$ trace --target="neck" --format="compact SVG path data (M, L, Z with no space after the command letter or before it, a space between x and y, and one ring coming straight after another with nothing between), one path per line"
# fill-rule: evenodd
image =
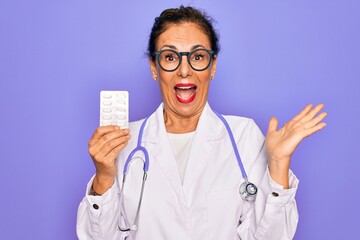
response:
M192 132L196 130L197 125L202 111L192 116L188 117L182 117L175 114L170 111L166 111L164 108L164 120L166 129L168 133L175 133L175 134Z

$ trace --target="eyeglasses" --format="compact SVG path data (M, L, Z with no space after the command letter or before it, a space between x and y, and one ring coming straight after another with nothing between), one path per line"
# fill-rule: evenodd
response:
M210 50L204 49L196 49L190 52L178 52L174 50L170 49L165 49L160 51L155 52L155 55L161 68L165 71L170 72L175 71L180 65L182 61L182 56L187 56L187 60L192 69L198 71L202 71L208 68L214 57L215 52Z

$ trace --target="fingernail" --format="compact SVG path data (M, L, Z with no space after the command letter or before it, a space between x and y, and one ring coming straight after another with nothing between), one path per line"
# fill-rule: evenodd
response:
M116 130L119 130L121 128L118 126L114 126L115 131Z
M129 129L125 129L123 130L125 134L128 134L130 132Z

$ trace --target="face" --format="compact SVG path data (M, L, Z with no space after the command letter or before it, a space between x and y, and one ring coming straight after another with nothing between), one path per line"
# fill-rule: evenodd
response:
M180 65L175 71L171 72L164 71L159 65L158 61L150 61L150 65L152 74L157 80L160 86L165 112L180 118L189 118L200 115L207 101L208 91L211 77L214 76L216 68L216 57L212 62L208 68L202 71L197 71L191 68L187 60L187 56L182 56L182 60ZM167 49L172 49L178 52L190 52L196 49L204 49L212 50L208 36L194 23L182 23L180 24L173 24L168 26L166 31L160 35L156 43L156 51Z

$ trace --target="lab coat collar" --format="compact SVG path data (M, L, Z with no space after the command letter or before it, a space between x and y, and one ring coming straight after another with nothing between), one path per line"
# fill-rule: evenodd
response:
M216 114L213 112L208 103L207 102L200 117L193 140L189 155L184 178L183 184L183 188L186 195L188 204L191 205L192 203L191 192L191 188L196 181L200 178L205 167L210 164L209 162L211 158L211 152L214 148L213 145L218 143L216 142L224 137L223 136L226 134L223 124Z
M149 117L143 141L149 147L154 150L153 159L150 159L150 168L159 166L179 198L186 206L190 207L192 203L191 194L187 194L194 182L201 176L201 171L207 166L214 141L221 139L224 136L225 132L222 122L214 113L211 109L208 103L206 103L198 123L189 154L188 161L183 182L182 184L177 164L177 163L171 149L171 145L169 141L167 132L165 127L163 115L163 104L161 104L155 112Z
M196 131L196 133L205 136L208 141L217 140L223 137L225 133L224 128L219 127L219 121L221 125L221 120L216 115L213 111L207 101L200 117ZM158 143L159 137L163 135L167 132L165 127L163 113L164 109L163 107L163 103L161 103L155 112L150 116L148 120L146 133L143 138L143 142L152 143Z

